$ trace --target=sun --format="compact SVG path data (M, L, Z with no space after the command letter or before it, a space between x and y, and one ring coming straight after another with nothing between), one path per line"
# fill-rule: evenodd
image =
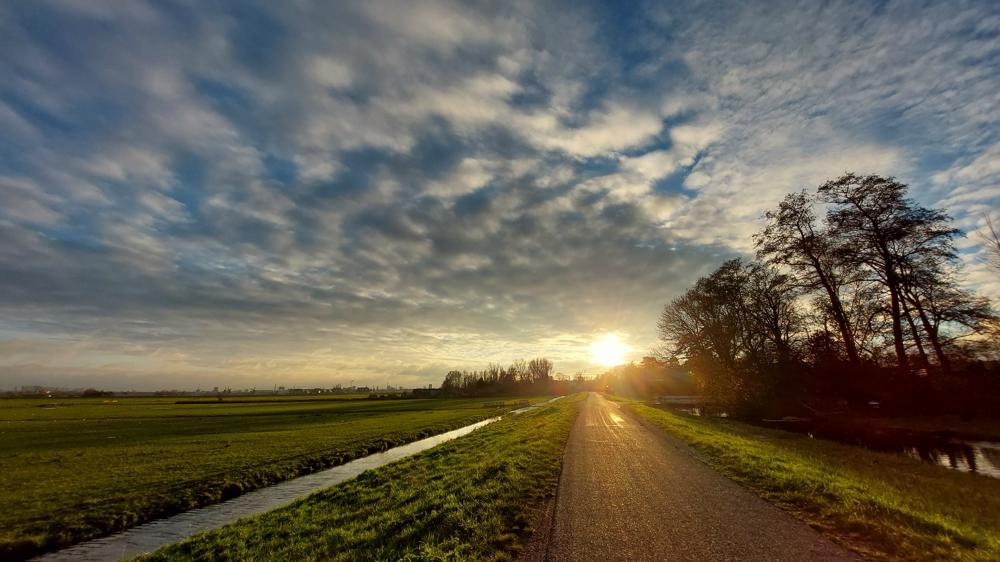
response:
M607 334L598 339L591 344L590 349L593 362L606 367L616 366L624 363L624 358L625 354L631 351L631 347L622 342L618 336L614 334Z

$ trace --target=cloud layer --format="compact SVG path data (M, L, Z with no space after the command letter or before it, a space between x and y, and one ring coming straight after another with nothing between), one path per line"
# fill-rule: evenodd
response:
M314 2L75 2L53 0L0 6L0 388L32 383L147 388L188 386L358 383L415 385L438 381L445 369L547 354L564 373L593 369L586 350L597 333L618 332L639 351L653 345L655 318L662 304L725 258L747 251L761 214L789 191L817 184L846 170L898 175L924 204L943 206L971 231L1000 203L1000 39L1000 12L991 1L919 5L913 2L744 5L694 2L617 5L626 3ZM973 236L966 246L970 284L999 297L1000 284L984 271Z

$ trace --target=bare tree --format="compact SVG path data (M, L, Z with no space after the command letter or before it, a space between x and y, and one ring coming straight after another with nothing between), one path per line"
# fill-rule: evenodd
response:
M518 359L513 362L508 369L508 371L513 377L516 382L524 382L530 380L527 363L522 359Z
M943 212L918 206L906 197L907 186L893 179L875 175L861 176L847 174L839 178L825 183L818 190L822 198L832 205L827 214L831 235L838 239L839 258L851 266L868 268L885 288L889 298L888 310L891 324L893 344L898 365L901 370L909 369L903 325L906 315L904 270L908 263L932 256L946 261L955 252L951 240L960 233L949 225L950 218Z
M991 393L996 386L976 373L988 372L990 358L1000 357L1000 345L986 337L956 342L970 334L984 334L1000 326L987 300L962 287L959 276L961 263L954 242L960 234L944 211L922 207L906 197L907 186L889 177L846 175L821 185L815 202L804 192L788 195L774 211L767 213L767 227L754 238L759 262L728 261L662 310L658 326L664 354L679 361L706 394L744 413L808 403L812 397L846 397L850 403L902 388L929 401L928 389L970 399L978 392ZM909 373L911 360L915 366L954 374L927 384L875 376L894 368ZM1000 239L990 221L990 245L1000 256ZM822 224L813 210L817 201L829 204ZM810 297L812 307L800 307L801 297ZM845 360L858 366L858 370L844 369Z
M983 239L986 245L988 256L988 263L995 270L1000 271L1000 233L994 223L992 218L989 214L985 214L986 232L982 234Z
M950 372L951 366L945 348L955 338L984 331L993 317L988 299L975 296L959 286L953 275L953 271L944 270L941 264L932 263L906 270L903 286L905 301L912 310L933 350L939 366L943 372ZM944 333L944 326L962 330L958 335Z
M752 263L745 268L744 294L746 321L760 333L779 363L784 364L791 360L793 353L794 339L801 331L803 319L796 307L796 299L800 291L790 276L781 273L773 268L761 263Z
M447 373L445 378L441 386L441 390L447 392L453 392L458 390L461 388L463 381L463 373L460 371L454 370Z
M538 358L528 361L528 371L532 382L537 383L544 383L550 381L553 368L553 363L545 358Z
M739 292L739 281L735 273L742 267L737 259L726 263L710 275L699 279L693 288L667 305L661 314L658 325L660 338L675 355L687 358L699 356L711 358L725 368L733 368L737 360L741 325L739 305L737 299Z
M826 308L837 327L849 361L855 365L861 363L853 329L841 295L845 285L850 279L850 273L844 269L838 261L830 238L824 230L817 228L812 199L805 191L788 194L775 211L770 211L766 214L767 224L764 230L754 237L759 258L774 264L786 266L794 271L803 288L822 291L828 302Z
M672 354L683 358L695 368L696 378L706 393L724 401L758 406L773 399L793 354L793 342L801 324L801 319L794 306L796 290L788 276L760 263L745 264L737 259L726 262L715 272L698 280L694 287L665 307L659 321L660 338Z
M515 361L506 369L496 364L491 364L483 371L461 371L455 370L448 372L440 387L445 392L473 394L479 395L512 392L528 392L549 391L554 369L553 363L545 358L537 358L527 362L520 359Z

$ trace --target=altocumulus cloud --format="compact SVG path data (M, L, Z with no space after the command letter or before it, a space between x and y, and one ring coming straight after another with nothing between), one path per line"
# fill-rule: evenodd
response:
M668 3L504 2L143 2L41 0L3 4L0 15L0 387L32 383L146 388L226 384L436 383L445 369L545 354L565 373L589 368L586 349L595 333L618 330L639 351L652 345L659 307L723 259L748 251L762 212L786 194L849 170L898 175L924 204L944 206L970 231L1000 202L1000 71L1000 13L995 2ZM978 263L979 246L965 243L970 283L996 297L1000 287Z

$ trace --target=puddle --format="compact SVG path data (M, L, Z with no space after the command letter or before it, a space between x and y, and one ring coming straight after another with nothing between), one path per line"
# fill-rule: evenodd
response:
M117 534L85 542L31 559L42 562L109 562L132 558L180 541L201 532L217 529L240 518L256 515L287 505L302 497L354 478L367 470L377 468L426 450L443 443L468 434L477 429L501 419L501 415L457 429L374 454L325 470L290 480L222 502L137 526ZM519 414L538 409L562 397L556 397L546 402L513 410L509 414Z

